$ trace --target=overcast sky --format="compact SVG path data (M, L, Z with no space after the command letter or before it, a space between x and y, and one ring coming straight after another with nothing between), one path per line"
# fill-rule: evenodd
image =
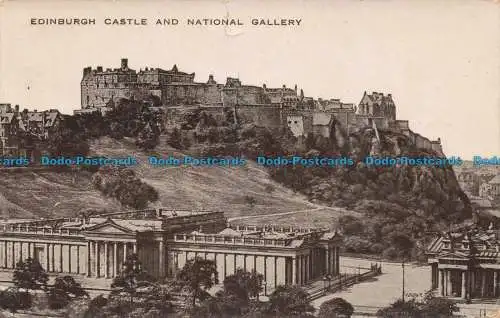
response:
M0 3L0 102L7 102L38 110L57 108L67 114L80 107L80 84L83 66L119 67L120 58L127 57L131 68L158 67L169 69L175 63L181 71L196 73L196 80L205 82L211 73L218 82L225 82L226 76L239 76L243 83L275 87L299 85L308 97L339 98L346 102L358 103L364 91L378 91L392 94L397 106L397 118L409 120L411 129L431 139L441 137L446 155L470 158L474 155L491 156L500 154L500 2L478 0L348 1L206 1L124 1L120 2L100 1L17 1ZM30 18L96 18L96 26L30 26ZM223 18L228 16L244 22L244 26L227 29L215 26L186 26L186 18ZM259 27L250 25L251 18L294 18L302 20L300 26ZM104 18L148 18L148 26L105 26ZM156 18L178 18L179 26L154 26Z

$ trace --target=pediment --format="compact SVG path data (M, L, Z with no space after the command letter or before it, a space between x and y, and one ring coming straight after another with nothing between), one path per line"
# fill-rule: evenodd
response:
M446 251L448 252L443 252L439 254L436 258L440 259L441 258L451 258L465 260L469 260L470 258L469 256L461 252L452 252Z
M115 223L111 220L107 220L107 221L88 228L87 227L86 232L91 233L97 233L116 234L129 234L134 232L131 230L119 225Z

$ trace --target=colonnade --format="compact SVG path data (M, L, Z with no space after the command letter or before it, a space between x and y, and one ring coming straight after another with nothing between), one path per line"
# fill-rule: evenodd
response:
M174 277L180 269L182 269L188 260L198 257L214 260L218 273L218 279L220 283L227 277L235 273L236 269L241 268L247 271L255 270L263 275L268 290L273 290L276 286L284 284L293 284L304 285L315 279L319 279L328 274L334 276L339 274L339 247L315 248L308 250L309 253L302 253L290 256L284 252L278 251L272 253L271 251L261 252L249 250L245 251L241 250L238 251L206 250L185 247L187 248L172 248L168 254L168 276Z
M125 261L128 254L137 254L137 244L135 241L127 242L122 242L102 240L89 240L87 243L87 249L90 253L87 253L87 271L86 273L88 277L105 278L111 278L118 275Z
M439 269L438 292L440 296L456 297L460 297L464 299L471 298L494 298L498 297L498 282L499 278L498 271L481 268L474 270L466 270L448 269Z
M83 274L87 269L86 264L82 261L87 253L85 245L74 242L44 242L16 241L2 240L0 244L0 263L2 268L10 269L14 269L18 261L23 261L29 258L37 259L47 272L69 273L76 274Z

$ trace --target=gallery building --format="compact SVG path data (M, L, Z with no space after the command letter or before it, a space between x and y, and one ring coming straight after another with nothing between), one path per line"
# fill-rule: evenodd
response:
M431 280L433 289L437 289L438 295L446 297L469 299L475 299L498 298L499 292L500 254L500 233L490 226L489 230L483 231L476 229L458 233L446 233L435 239L429 246L427 251L428 261L432 269Z
M197 257L214 260L217 267L219 283L240 268L250 271L254 269L263 275L268 293L280 284L294 284L303 285L327 275L339 275L339 247L342 239L337 233L322 229L305 229L271 226L229 226L223 212L203 212L177 211L160 208L128 212L111 213L71 219L55 219L5 224L0 229L0 269L12 270L18 261L29 257L37 259L47 272L55 274L62 273L104 279L111 279L119 274L127 255L136 253L146 271L158 278L173 277L185 264L187 260Z

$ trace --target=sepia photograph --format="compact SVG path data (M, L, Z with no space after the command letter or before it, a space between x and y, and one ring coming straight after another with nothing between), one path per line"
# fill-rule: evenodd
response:
M161 0L46 0L0 0L0 317L117 317L233 318L380 317L385 318L500 317L500 2L492 0Z

